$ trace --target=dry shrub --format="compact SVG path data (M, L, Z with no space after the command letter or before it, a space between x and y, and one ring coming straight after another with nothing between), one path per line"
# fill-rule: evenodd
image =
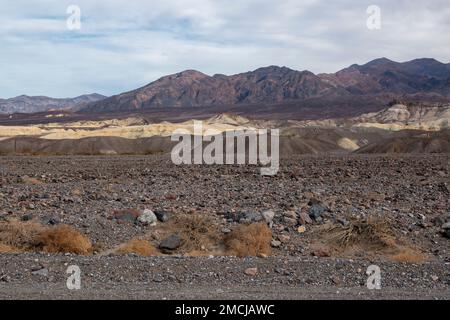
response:
M27 221L25 222L14 220L0 222L0 245L4 246L5 250L9 247L16 251L35 252L43 251L51 253L64 253L87 254L91 252L92 248L91 244L88 238L70 226L64 225L53 227L45 226L35 221Z
M369 217L366 219L350 219L349 224L345 226L335 224L330 227L325 228L325 238L327 242L342 249L346 249L353 246L358 246L370 250L380 250L395 246L395 241L390 226L390 222L387 218L373 217Z
M15 220L11 220L9 221L4 221L0 222L0 243L12 247L19 248L25 251L36 251L37 244L36 239L46 228L39 223L32 221L23 222Z
M392 225L391 221L387 218L375 217L369 217L366 219L357 219L351 218L348 225L344 226L336 224L325 226L320 234L327 245L333 247L336 252L341 254L350 255L354 253L360 253L371 256L383 256L393 261L400 262L419 263L425 261L425 256L419 251L413 248L406 246L404 242L396 238L394 233L390 226Z
M49 228L41 233L36 237L36 241L43 251L51 253L72 253L77 254L86 255L92 252L92 245L89 239L78 231L71 227L67 225L60 225L60 226Z
M425 256L419 251L415 249L409 248L399 248L399 252L391 256L391 260L396 262L413 263L421 263L425 261Z
M121 254L125 254L134 253L143 256L154 256L159 254L157 250L149 241L142 239L132 239L119 247L116 251L116 253Z
M253 224L240 226L225 237L225 243L227 250L230 254L235 255L240 257L251 256L270 255L271 251L270 243L272 238L272 232L268 226L264 223L257 223Z
M193 213L191 214L183 214L174 218L173 224L171 227L184 239L182 249L185 251L198 251L211 250L221 240L215 223L207 215L198 213Z
M0 242L0 254L7 253L19 253L20 251L19 249L8 245L2 244Z

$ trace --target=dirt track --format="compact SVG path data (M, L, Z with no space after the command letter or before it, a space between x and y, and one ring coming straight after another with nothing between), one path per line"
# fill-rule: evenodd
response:
M168 257L161 258L119 257L86 258L70 256L19 255L0 258L0 272L4 279L8 275L8 282L0 282L0 299L7 299L161 299L351 299L450 299L450 291L447 276L448 266L436 263L420 265L380 263L382 288L378 290L370 290L366 288L367 276L365 272L370 262L345 260L341 259L251 258L241 259L228 257L202 258ZM69 265L78 265L81 270L81 282L82 286L80 290L68 290L66 286L66 270ZM32 274L32 270L45 266L48 271L48 276ZM243 271L249 267L258 267L259 273L255 276L248 276ZM436 275L439 279L433 280Z

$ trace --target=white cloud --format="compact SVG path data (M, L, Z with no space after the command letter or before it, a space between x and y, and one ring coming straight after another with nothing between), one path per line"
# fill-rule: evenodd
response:
M0 80L1 96L7 97L23 94L40 94L61 97L93 92L113 94L141 86L163 75L187 69L197 69L208 74L221 73L229 74L246 71L268 65L285 65L295 69L306 69L316 72L334 72L353 63L362 63L383 56L402 61L420 57L432 57L450 63L450 9L446 0L437 0L426 3L416 0L398 2L383 0L375 2L353 0L334 2L322 0L253 0L231 1L220 0L138 1L43 0L30 5L30 1L17 0L3 4L0 13L0 65L3 76ZM82 30L73 32L65 29L66 9L69 4L79 5L82 12ZM366 29L366 8L372 4L381 6L382 28L379 32Z

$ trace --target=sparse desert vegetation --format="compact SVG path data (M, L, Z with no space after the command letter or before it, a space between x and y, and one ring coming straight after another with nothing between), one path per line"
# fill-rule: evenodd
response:
M163 293L168 288L191 284L218 287L264 282L275 288L281 283L300 288L311 286L315 288L364 285L366 268L370 264L381 265L384 276L382 284L396 288L442 288L446 286L446 265L448 259L449 185L448 157L444 155L404 155L298 156L282 157L279 173L273 177L261 177L258 166L174 166L167 155L146 156L58 157L2 157L0 169L0 260L9 261L0 267L0 277L12 283L33 283L41 279L59 284L65 276L64 264L82 264L83 275L95 283L112 283L117 286L145 281L158 286ZM143 273L136 275L136 267Z

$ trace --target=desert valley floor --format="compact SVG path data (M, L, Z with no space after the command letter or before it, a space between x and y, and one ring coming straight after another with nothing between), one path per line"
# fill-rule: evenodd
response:
M283 156L279 173L272 177L260 176L258 166L175 166L167 155L131 156L95 156L45 157L9 156L0 158L0 246L5 253L0 255L0 298L205 298L209 299L250 298L275 298L286 299L309 298L425 298L450 299L448 223L450 219L449 155L351 155ZM78 254L56 253L39 243L25 243L37 229L46 231L68 225L90 243ZM368 290L366 270L372 264L381 268L381 290ZM67 290L68 265L78 265L81 270L81 290ZM157 222L141 219L148 208L160 218ZM258 240L248 238L256 231L247 228L251 225L260 227Z

